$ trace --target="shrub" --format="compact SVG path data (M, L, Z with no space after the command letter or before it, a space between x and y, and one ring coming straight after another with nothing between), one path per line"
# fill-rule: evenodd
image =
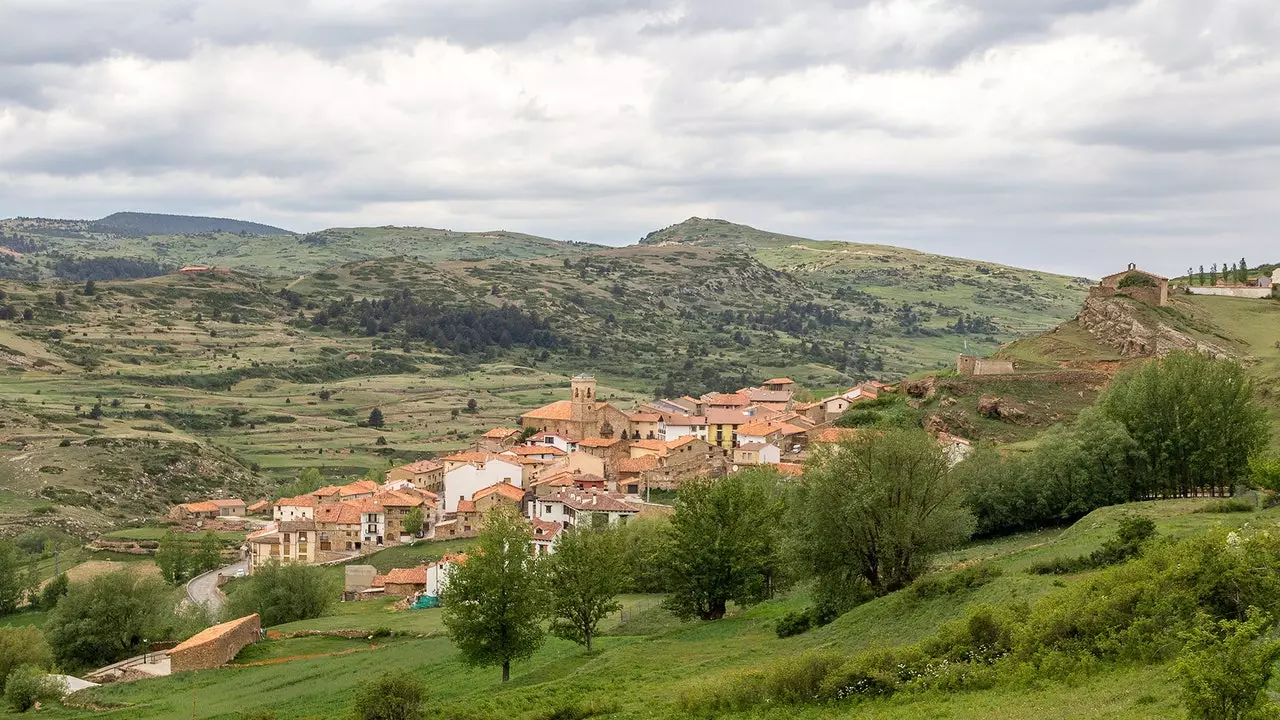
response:
M1102 547L1087 556L1081 556L1074 558L1056 558L1038 563L1028 568L1028 572L1036 574L1072 574L1119 564L1141 554L1143 543L1156 535L1155 523L1147 517L1127 516L1121 519L1119 528L1115 536L1104 543Z
M263 627L318 617L328 608L338 590L323 568L296 564L281 565L271 562L257 569L229 596L225 607L229 617L242 617L256 612L261 616Z
M933 575L924 577L916 581L910 588L912 594L921 599L952 595L984 586L1002 575L1003 571L999 567L988 565L973 565L951 574L939 576Z
M1258 508L1254 503L1246 499L1240 498L1232 498L1211 502L1194 511L1198 513L1227 513L1250 512L1254 511Z
M6 701L15 712L23 713L33 708L39 702L47 702L59 699L65 691L65 685L62 680L49 676L41 669L32 665L23 665L12 671L6 680L4 687L4 696Z
M1178 658L1176 672L1182 686L1182 697L1191 720L1236 720L1246 718L1274 717L1275 708L1266 698L1266 688L1274 670L1274 663L1280 656L1280 642L1264 639L1271 625L1271 619L1253 608L1245 621L1227 621L1216 623L1202 616L1195 628L1186 635L1187 645ZM1261 711L1265 707L1273 712L1264 715Z
M2 688L11 671L20 666L50 667L53 660L50 648L39 629L30 627L0 627L0 688Z
M375 681L361 684L357 690L354 715L357 720L419 720L424 717L425 686L417 677L405 671L390 671L382 675Z
M776 627L776 633L778 638L786 638L802 634L808 631L812 626L812 619L809 611L802 612L789 612L778 621Z

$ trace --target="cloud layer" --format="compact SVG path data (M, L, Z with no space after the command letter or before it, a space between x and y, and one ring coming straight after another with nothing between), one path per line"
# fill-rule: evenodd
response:
M305 230L333 225L412 224L471 229L507 228L562 238L621 244L690 215L711 216L817 238L886 243L1095 276L1130 260L1170 273L1227 256L1280 263L1270 237L1280 222L1280 102L1280 6L1272 0L617 0L279 0L8 0L0 6L0 215L92 217L123 209L229 215Z

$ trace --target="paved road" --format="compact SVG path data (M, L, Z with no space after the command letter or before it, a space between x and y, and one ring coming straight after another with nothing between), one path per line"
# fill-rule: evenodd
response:
M186 587L188 598L191 602L205 604L216 615L221 609L224 598L223 594L217 587L217 578L218 574L233 576L240 570L247 570L249 560L243 559L231 565L196 577L189 581Z

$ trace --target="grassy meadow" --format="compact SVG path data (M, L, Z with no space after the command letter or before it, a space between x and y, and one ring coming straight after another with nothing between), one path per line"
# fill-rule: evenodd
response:
M100 710L49 709L46 716L165 719L195 717L232 719L243 711L268 710L281 720L339 717L347 711L355 686L391 668L407 669L424 679L429 689L430 718L546 718L558 712L579 712L573 717L647 718L689 717L680 700L707 684L788 658L827 648L847 652L909 644L931 635L944 623L961 618L975 605L1029 603L1093 575L1043 576L1024 572L1035 561L1089 553L1114 533L1124 514L1151 516L1162 536L1179 538L1219 527L1265 527L1280 524L1280 509L1230 514L1196 512L1207 500L1178 500L1138 503L1099 510L1070 527L975 543L937 558L937 573L981 562L1002 572L986 585L949 595L921 597L909 589L866 603L829 625L793 638L777 639L773 624L785 613L805 607L809 599L803 588L711 623L676 621L660 607L661 596L623 596L624 611L606 620L598 651L588 656L580 647L551 637L529 660L514 664L512 682L502 686L495 668L466 668L443 632L439 610L395 611L389 599L337 604L325 617L271 628L273 637L309 630L357 630L370 633L364 640L301 636L272 639L246 649L230 667L100 688L76 695L74 701ZM722 717L807 718L1181 718L1176 688L1167 666L1107 664L1058 679L1015 680L988 690L899 696L892 699L756 710Z

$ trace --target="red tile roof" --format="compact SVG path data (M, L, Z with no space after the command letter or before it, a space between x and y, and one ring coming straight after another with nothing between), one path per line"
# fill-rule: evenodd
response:
M395 469L417 474L422 473L432 472L443 468L442 463L429 459L424 459L400 467Z
M411 568L392 568L384 577L384 584L401 584L424 585L427 583L427 569L425 565L421 565Z
M477 501L484 497L496 493L510 500L519 501L523 499L525 492L524 490L506 482L500 482L476 491L472 497L472 502Z
M457 502L457 508L456 512L463 513L475 512L475 506L474 501L461 499Z
M742 425L753 421L753 417L738 409L711 408L706 413L708 424L713 425Z
M659 458L653 455L647 455L639 458L624 458L619 460L616 465L617 471L621 473L638 473L657 468L660 464Z
M707 396L704 396L705 404L711 406L736 407L744 407L750 404L750 399L745 393L713 393Z
M765 381L763 384L768 385L794 384L794 381L788 378L776 378Z
M520 416L526 418L548 420L568 420L572 419L572 411L573 403L567 399L561 401L557 401L537 409L525 413Z
M593 438L585 438L577 444L581 447L586 447L605 448L610 447L622 441L619 439Z
M187 503L180 506L189 512L195 513L204 512L216 512L220 510L218 505L211 501L199 501L201 502Z
M668 449L668 445L665 441L654 439L645 439L631 442L631 447L638 447L644 449L662 452Z
M289 498L281 498L273 503L273 507L315 507L317 504L316 499L310 495L302 495Z
M637 412L630 415L629 419L633 422L646 422L651 423L658 422L662 419L658 413L646 412Z
M536 446L530 446L526 445L511 448L508 452L523 456L534 455L541 455L562 456L568 453L552 445Z
M563 529L562 523L534 518L530 520L531 528L531 539L540 542L554 542L555 538Z
M482 436L488 439L493 439L500 440L505 439L514 435L518 435L521 431L520 429L512 428L498 427L488 431Z
M604 512L639 513L639 508L624 501L624 496L617 494L595 489L580 489L582 490L560 491L539 501L542 502L560 502L577 511L589 512L593 511Z

